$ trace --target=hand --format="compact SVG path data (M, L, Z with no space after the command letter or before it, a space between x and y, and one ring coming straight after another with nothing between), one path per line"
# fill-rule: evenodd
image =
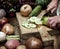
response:
M48 24L50 27L55 29L60 26L60 16L53 16L55 17L50 17L48 20Z
M47 7L47 11L50 11L50 9L52 14L55 10L56 10L58 5L58 1L57 0L55 1L51 1L51 2Z

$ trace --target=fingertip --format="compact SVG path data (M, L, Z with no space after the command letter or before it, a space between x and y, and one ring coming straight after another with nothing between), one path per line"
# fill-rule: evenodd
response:
M51 10L51 13L55 12Z
M57 8L53 8L51 11L52 14L56 9Z

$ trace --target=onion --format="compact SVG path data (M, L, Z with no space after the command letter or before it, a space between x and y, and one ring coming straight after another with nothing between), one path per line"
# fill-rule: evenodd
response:
M41 40L38 39L34 37L29 38L26 42L26 47L29 49L40 49L42 47L42 43Z
M5 25L7 22L8 24L8 19L4 17L1 19L0 20L0 28L4 27L2 26Z
M27 16L31 13L32 9L32 7L30 5L26 4L22 6L20 10L21 15L26 16Z
M0 32L0 42L1 42L5 41L6 37L6 34L4 32Z
M11 35L9 34L14 34L14 27L10 24L5 24L2 29L1 31L5 33Z
M26 49L25 45L20 45L16 48L19 49Z
M1 46L0 49L6 49L6 47L5 46Z
M20 43L18 40L13 39L8 41L7 41L5 45L7 49L16 49L18 45L19 47Z

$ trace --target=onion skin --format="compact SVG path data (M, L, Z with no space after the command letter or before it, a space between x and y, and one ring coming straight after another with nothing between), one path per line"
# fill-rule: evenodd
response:
M8 19L4 17L1 19L0 20L0 31L2 27L7 23L8 23Z
M14 28L10 23L9 25L8 23L4 25L1 31L9 35L14 34Z
M25 44L26 44L27 49L40 49L42 47L42 43L41 40L38 39L34 37L32 37L28 39Z
M16 49L20 44L21 43L17 40L13 39L8 41L7 41L5 45L6 48L9 49Z

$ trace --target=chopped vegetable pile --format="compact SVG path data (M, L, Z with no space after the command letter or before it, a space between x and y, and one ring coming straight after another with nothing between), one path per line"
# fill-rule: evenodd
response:
M22 27L23 26L27 28L36 28L38 26L36 25L41 25L42 23L42 21L38 18L34 16L30 18L22 23Z

